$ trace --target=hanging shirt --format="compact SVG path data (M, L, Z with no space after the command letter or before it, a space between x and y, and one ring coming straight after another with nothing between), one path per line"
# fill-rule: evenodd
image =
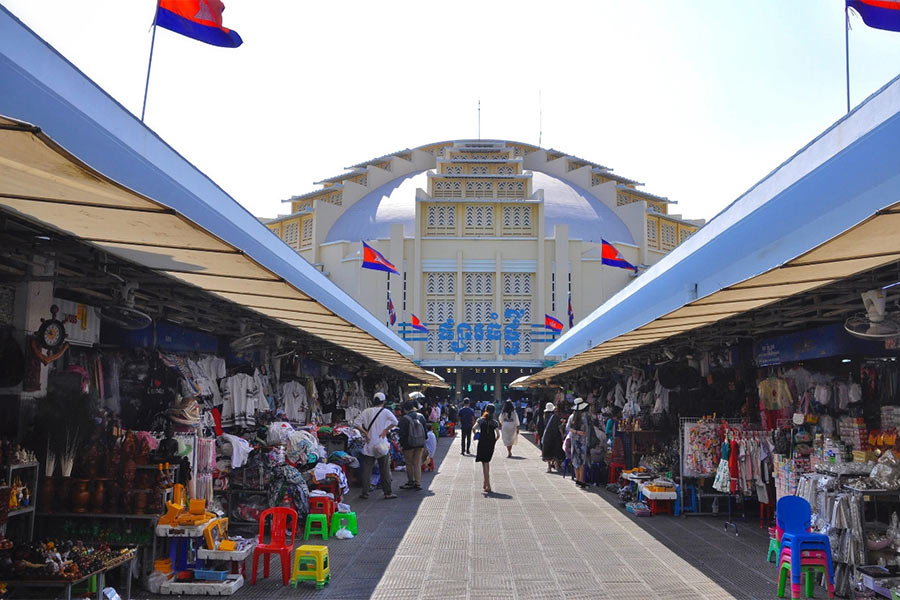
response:
M247 374L236 374L236 375L223 379L220 386L223 399L222 412L222 421L223 427L252 427L256 425L255 416L256 410L268 406L258 385L257 379Z
M792 403L792 398L789 386L785 380L779 378L771 377L758 382L758 387L760 402L760 409L775 410L780 410L790 407Z
M302 424L305 424L308 410L308 401L306 389L303 385L296 381L290 381L283 384L281 393L283 409L289 421Z

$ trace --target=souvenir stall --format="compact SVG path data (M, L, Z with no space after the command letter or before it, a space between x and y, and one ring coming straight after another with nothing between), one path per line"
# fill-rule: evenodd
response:
M23 431L11 430L15 437L0 440L0 465L5 485L0 485L0 578L12 588L44 584L78 588L82 580L93 586L109 571L127 564L116 584L123 591L133 575L153 592L174 594L233 593L244 584L245 563L253 553L260 515L269 508L289 506L303 518L323 498L356 527L352 507L342 502L358 469L363 436L354 422L377 390L399 401L402 382L386 376L383 370L364 370L357 365L326 363L294 346L288 352L272 352L263 336L253 334L232 340L161 321L139 330L102 322L91 306L56 298L54 318L39 333L49 341L26 345L20 386L34 391L33 411ZM212 526L217 537L207 539Z

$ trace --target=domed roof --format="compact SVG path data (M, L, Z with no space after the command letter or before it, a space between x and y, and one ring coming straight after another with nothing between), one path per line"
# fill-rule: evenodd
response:
M423 170L399 177L371 191L349 208L338 218L326 237L325 243L345 240L354 242L366 239L389 238L390 224L403 223L405 236L413 236L415 232L415 192L417 188L427 189L427 171ZM569 238L599 243L603 239L613 242L634 243L632 235L625 224L612 209L583 189L560 179L544 173L533 171L533 190L544 189L545 233L551 236L554 225L563 224L569 225Z
M546 235L551 235L555 225L569 225L569 239L581 239L586 241L600 243L602 239L612 242L635 243L628 228L612 209L580 187L544 173L533 171L533 190L544 189L544 214Z

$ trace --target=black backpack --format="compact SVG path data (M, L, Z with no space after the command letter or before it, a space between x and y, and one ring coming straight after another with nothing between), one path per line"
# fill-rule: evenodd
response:
M426 433L424 425L422 423L422 418L417 414L409 414L405 416L409 422L409 427L407 445L410 448L420 448L425 446L426 440Z

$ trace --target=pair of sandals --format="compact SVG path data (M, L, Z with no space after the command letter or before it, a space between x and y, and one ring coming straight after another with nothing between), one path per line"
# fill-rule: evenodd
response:
M422 489L421 485L407 483L400 486L400 489L411 490L420 490Z

